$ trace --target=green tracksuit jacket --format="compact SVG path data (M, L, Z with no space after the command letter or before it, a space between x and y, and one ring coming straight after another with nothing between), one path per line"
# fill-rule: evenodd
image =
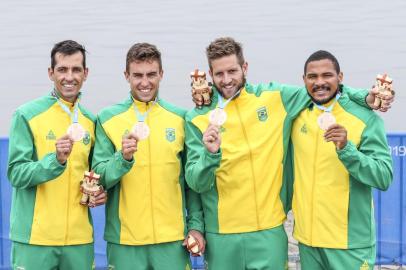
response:
M295 218L294 237L300 242L308 246L328 248L346 249L370 247L375 244L375 232L372 187L386 191L392 180L392 160L390 155L382 119L376 113L356 105L349 99L347 95L343 94L333 108L332 113L335 117L337 123L345 127L347 131L348 143L342 150L336 150L334 143L330 142L325 142L323 136L324 132L317 124L317 117L323 112L318 107L311 105L302 111L294 123L292 131L292 136L294 164L294 186L293 209Z
M121 103L102 110L98 115L96 131L96 142L93 161L95 171L101 175L101 182L108 189L109 199L106 205L106 215L105 240L112 243L130 245L143 245L170 242L184 239L187 230L194 229L204 232L201 205L199 195L188 189L185 184L183 164L184 160L184 142L185 138L184 125L184 119L185 111L177 108L160 99L154 104L135 101L130 97ZM133 125L138 121L133 107L136 106L142 114L149 110L146 121L150 129L150 134L148 138L138 142L138 149L135 153L133 162L129 162L124 159L121 152L122 137L132 130ZM186 213L185 209L188 209L188 227L185 223Z
M81 196L80 187L80 182L83 178L85 171L89 170L89 160L94 144L95 117L89 112L79 105L78 121L85 128L86 134L82 141L74 143L73 149L65 165L60 165L56 158L55 149L56 139L66 134L68 128L71 123L71 118L60 106L54 96L48 95L23 105L16 110L13 116L9 139L8 179L13 187L11 215L10 220L10 239L14 241L38 245L73 245L89 243L93 242L93 231L89 209L79 204ZM73 104L64 102L72 110Z

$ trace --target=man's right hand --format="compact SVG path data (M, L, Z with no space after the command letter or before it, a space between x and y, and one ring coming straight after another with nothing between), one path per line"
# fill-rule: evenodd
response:
M208 128L206 130L203 135L203 142L208 151L214 154L218 152L221 144L220 127L212 124L209 124Z
M67 134L56 140L56 144L55 142L56 150L56 157L59 163L63 165L64 164L65 164L72 150L73 144L74 143L73 141L68 134Z
M132 161L133 159L133 155L137 150L137 145L138 139L136 135L132 132L131 132L123 138L122 143L122 154L124 159L128 161Z

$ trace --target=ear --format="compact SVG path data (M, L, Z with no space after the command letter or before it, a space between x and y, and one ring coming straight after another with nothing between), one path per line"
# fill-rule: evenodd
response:
M306 79L305 81L306 78L306 75L304 73L302 77L302 78L305 84L306 83Z
M211 69L210 68L208 72L209 74L213 81L213 74Z
M164 71L162 68L159 73L160 79L161 80L162 80L164 72Z
M53 74L54 76L54 71L50 66L48 69L48 75L50 80L53 81L54 81Z
M125 79L126 79L128 83L130 83L129 78L130 74L126 71L123 72L123 73L125 77Z
M338 75L339 83L341 84L343 80L343 72L340 72Z
M88 68L85 68L84 71L84 80L85 82L88 76L88 72L89 72Z
M244 76L247 76L248 66L248 62L244 62L242 66L242 69Z

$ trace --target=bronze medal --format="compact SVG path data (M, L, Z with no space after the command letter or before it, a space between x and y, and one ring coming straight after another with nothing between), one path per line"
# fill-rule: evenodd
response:
M220 126L224 124L226 122L227 116L226 111L225 113L224 109L216 108L210 112L209 118L209 122L214 125Z
M137 136L139 140L143 140L147 138L148 138L149 134L150 134L150 130L148 126L145 122L137 122L134 126L132 130L136 136Z
M327 130L331 125L336 123L336 120L332 113L328 112L323 112L317 119L318 124L321 129L323 130Z
M73 123L68 127L67 132L67 133L71 138L71 139L75 141L75 142L80 141L84 138L85 134L85 129L78 123Z

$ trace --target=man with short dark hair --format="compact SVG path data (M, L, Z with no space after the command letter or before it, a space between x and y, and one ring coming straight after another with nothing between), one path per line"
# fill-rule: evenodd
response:
M184 158L185 154L184 143L185 138L184 127L184 119L185 111L166 102L158 96L160 82L163 76L161 54L154 45L146 43L136 43L127 52L125 77L130 86L130 96L123 102L104 109L98 115L96 131L97 136L93 161L95 171L101 175L101 181L108 191L110 198L106 206L106 215L105 238L107 242L107 255L110 268L119 270L146 269L162 270L167 269L185 269L188 264L188 253L182 245L186 235L193 235L198 241L200 250L204 252L203 225L200 198L197 194L187 188L184 178Z
M294 122L291 136L293 149L292 154L294 173L294 191L292 208L295 220L294 236L299 242L301 269L306 270L339 269L373 269L375 261L375 233L372 188L387 190L392 180L392 161L389 151L384 127L382 119L374 112L356 105L348 96L342 84L343 76L337 59L328 51L317 51L311 55L305 63L303 79L309 96L313 101L300 113Z
M51 53L51 65L48 69L49 78L54 82L54 89L50 94L25 104L16 110L13 117L9 138L8 178L13 188L10 230L10 237L12 241L12 250L11 257L13 269L41 270L60 269L92 269L94 257L93 242L93 231L90 213L88 207L80 205L80 182L90 167L89 160L94 144L95 117L79 104L81 87L88 74L84 47L71 39L56 44ZM103 203L106 199L104 192L100 192L96 197L96 205Z
M304 87L289 86L274 82L256 85L245 83L248 65L243 56L241 44L230 38L217 38L207 47L206 52L210 68L209 72L214 84L212 104L208 106L198 107L188 112L186 116L186 144L188 148L188 155L186 167L186 179L189 186L201 195L204 212L207 247L206 256L209 268L226 270L259 269L285 269L287 262L287 237L282 224L290 207L290 196L287 179L288 175L284 173L284 163L286 159L293 119L311 102ZM368 91L356 91L345 88L364 107ZM368 97L368 102L373 104L373 98ZM202 104L194 98L198 106Z

